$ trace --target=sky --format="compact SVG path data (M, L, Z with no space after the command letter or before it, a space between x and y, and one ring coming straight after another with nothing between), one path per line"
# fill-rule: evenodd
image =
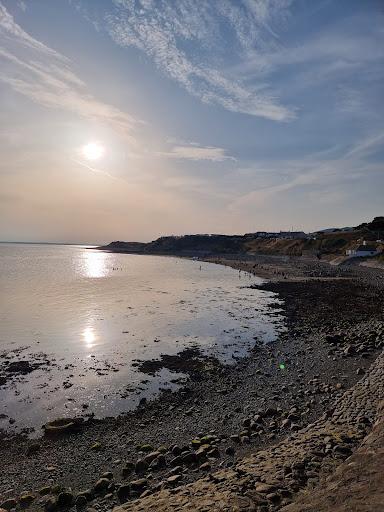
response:
M101 243L117 240L149 241L163 235L194 233L243 233L261 230L314 230L328 227L357 225L384 213L384 6L381 0L0 0L0 240L87 243Z

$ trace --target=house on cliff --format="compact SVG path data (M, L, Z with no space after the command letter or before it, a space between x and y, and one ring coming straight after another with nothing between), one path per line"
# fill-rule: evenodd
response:
M363 242L363 244L356 247L357 248L347 250L346 252L347 256L354 257L365 257L374 256L380 253L380 250L375 246L366 244L366 242Z

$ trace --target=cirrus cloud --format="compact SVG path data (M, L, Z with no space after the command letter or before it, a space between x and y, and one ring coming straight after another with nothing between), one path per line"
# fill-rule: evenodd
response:
M232 50L237 58L244 57L256 44L261 46L274 43L275 37L272 28L273 23L287 15L291 0L259 0L255 2L248 0L239 1L223 0L199 1L181 0L175 2L171 0L113 0L114 11L107 14L107 30L115 42L122 46L132 46L142 51L153 60L157 67L184 87L190 94L199 98L202 102L220 106L230 111L256 116L275 121L287 121L295 117L294 111L283 105L264 83L253 85L247 84L220 66L223 55L223 48L228 49L224 25L230 33L234 44Z
M14 90L35 102L45 107L59 109L74 113L84 118L98 121L108 125L115 131L122 135L132 143L135 142L134 131L141 122L130 115L109 104L99 100L91 94L87 86L75 73L68 58L34 38L20 27L0 1L0 58L3 62L0 73L0 81L9 86Z

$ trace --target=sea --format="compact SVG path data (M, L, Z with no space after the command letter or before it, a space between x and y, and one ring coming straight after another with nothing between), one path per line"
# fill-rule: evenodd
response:
M198 348L203 355L215 357L223 364L232 364L249 353L257 340L266 343L274 340L284 328L284 318L281 312L279 296L271 292L249 287L264 282L260 278L222 265L178 257L108 253L86 246L0 243L0 429L41 434L41 426L48 421L58 418L92 414L99 418L121 414L136 407L143 398L152 399L165 389L175 390L187 380L186 375L163 368L151 376L140 371L140 361L158 359L163 355L175 355L187 348ZM20 363L24 364L24 373L9 371Z

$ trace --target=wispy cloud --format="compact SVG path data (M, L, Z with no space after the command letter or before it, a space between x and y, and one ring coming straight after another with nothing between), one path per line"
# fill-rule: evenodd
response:
M75 73L68 58L34 38L21 28L4 6L0 2L0 40L3 46L0 46L0 58L3 62L0 73L0 81L8 85L17 92L46 107L60 109L72 112L84 118L95 120L107 125L134 143L134 137L133 133L139 122L135 118L113 106L97 99L90 93L86 85Z
M278 121L286 121L295 117L293 110L281 104L276 95L269 92L265 84L251 85L243 82L233 74L228 74L221 64L226 54L231 58L243 58L256 44L263 47L275 43L272 27L276 21L286 17L291 0L260 0L256 2L249 0L238 1L228 0L195 1L189 0L179 0L175 2L168 0L113 0L116 9L107 16L107 28L114 41L122 46L133 46L144 52L153 60L159 69L178 82L190 93L206 103L219 105L229 110ZM228 36L231 36L231 50L228 46Z
M18 0L18 3L17 4L20 9L25 12L27 10L27 6L24 0Z
M195 143L191 143L187 145L177 145L171 148L168 152L157 153L161 156L170 158L181 159L193 160L197 161L202 160L207 160L215 162L222 162L226 160L230 160L234 161L236 159L226 154L226 150L224 148L209 146L202 146Z
M342 197L346 197L346 184L360 182L382 174L382 163L368 162L365 158L375 152L381 145L384 139L384 132L379 132L355 143L352 148L345 150L341 156L337 157L329 155L322 160L309 156L298 161L288 161L290 160L266 162L255 164L254 168L247 170L248 179L250 185L252 172L256 176L261 173L265 178L265 184L261 183L252 190L240 195L230 203L229 210L234 211L243 211L249 207L260 206L264 205L295 190L301 190L304 196L306 192L321 199L321 202L336 203ZM272 174L275 178L273 183L268 183L269 178Z
M313 98L315 93L319 99L327 86L332 93L324 101L334 103L333 108L342 114L378 117L377 111L371 98L380 96L384 58L384 34L380 20L382 14L378 12L376 18L372 17L372 4L371 9L361 10L357 13L340 6L340 12L336 9L337 17L319 31L314 23L315 30L294 37L286 44L279 44L263 50L251 50L245 59L232 66L232 72L236 73L245 80L264 79L277 85L282 84L291 96L301 97L305 94ZM313 110L313 103L309 106Z

